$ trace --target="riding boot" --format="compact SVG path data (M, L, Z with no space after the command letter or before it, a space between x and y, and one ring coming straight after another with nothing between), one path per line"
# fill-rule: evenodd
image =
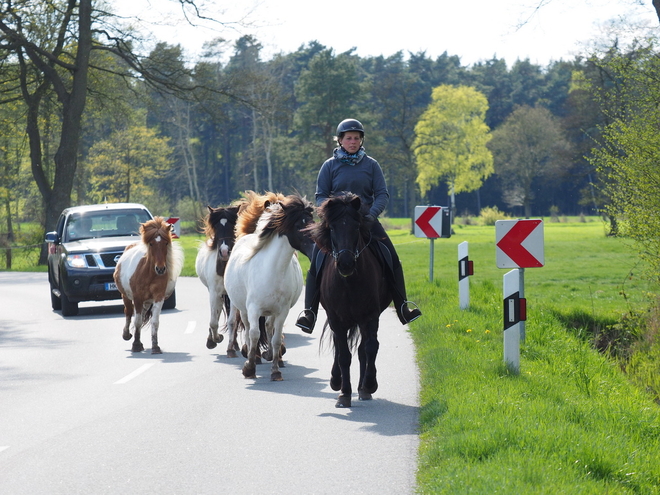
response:
M420 317L422 313L414 302L407 300L404 276L402 267L400 263L395 263L392 268L393 282L393 288L392 293L394 305L398 316L403 325L407 324L415 320ZM411 310L408 308L408 304L412 304L416 307Z
M317 317L320 298L320 294L316 282L316 275L312 269L310 269L307 274L305 290L305 307L299 316L296 322L296 326L300 328L305 332L311 334L314 328Z
M311 334L314 328L317 317L320 299L320 292L319 288L320 282L320 277L316 275L320 268L317 264L323 265L323 258L317 260L318 256L324 256L315 247L311 260L310 267L307 274L305 289L305 305L303 310L296 321L296 325L305 332Z

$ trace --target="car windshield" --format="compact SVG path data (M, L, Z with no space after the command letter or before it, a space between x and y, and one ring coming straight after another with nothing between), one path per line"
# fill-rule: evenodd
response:
M124 210L110 211L106 210L97 212L73 213L68 219L65 229L65 242L69 242L78 240L103 237L124 236L138 236L140 224L147 221L151 218L145 210L136 209L134 210Z

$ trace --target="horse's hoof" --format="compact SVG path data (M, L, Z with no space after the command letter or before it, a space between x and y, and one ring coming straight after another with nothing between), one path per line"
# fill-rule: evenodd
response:
M236 351L232 349L228 349L230 350L227 350L227 357L230 358L237 358L238 356Z
M158 346L153 346L151 352L152 356L154 354L162 354L162 351L160 347Z
M286 353L286 348L284 344L281 344L280 352L282 356Z
M267 361L271 361L273 358L273 354L271 350L270 349L262 353L262 358Z
M122 336L125 341L127 341L131 339L132 338L132 334L128 333L123 333Z
M369 393L364 390L359 390L358 393L360 402L361 401L372 400L372 394Z
M247 378L256 378L256 367L248 362L243 367L242 372L244 377Z
M131 352L140 352L144 351L144 346L140 343L136 344L134 343L131 350L133 351Z
M372 394L376 392L378 388L378 384L376 378L374 377L373 381L365 381L365 386L364 384L363 390L368 394Z
M210 338L208 338L206 343L206 347L209 349L213 349L217 347L217 343L213 340Z
M284 361L280 359L278 362L278 366L281 367L285 367Z
M278 371L279 372L272 373L271 376L271 381L283 381L282 373Z
M333 391L339 391L341 388L341 379L337 379L333 377L330 380L330 386Z
M259 365L262 364L262 360L261 357L257 356L256 358L255 356L255 364Z
M244 358L247 358L248 356L248 354L247 345L244 344L241 348L241 353Z
M351 406L351 399L350 395L346 396L340 395L337 400L336 404L335 405L336 408L350 408Z

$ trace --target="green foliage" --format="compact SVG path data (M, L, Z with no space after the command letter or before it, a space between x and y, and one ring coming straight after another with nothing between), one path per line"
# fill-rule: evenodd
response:
M481 209L479 217L481 224L487 226L494 226L496 221L503 220L511 218L507 213L502 212L496 207L487 207Z
M534 180L540 177L551 179L560 175L569 163L570 144L566 139L560 122L547 108L522 106L512 112L505 122L493 132L493 138L489 146L493 153L496 171L505 183L504 192L504 200L510 206L524 206L526 218L531 216L531 206L535 198Z
M122 130L116 131L106 140L100 141L91 148L88 161L92 178L89 198L92 203L113 202L139 202L151 207L158 206L158 194L157 181L163 178L170 165L170 156L172 152L168 144L168 139L157 136L156 130L141 126L137 126ZM163 210L157 207L154 211Z
M415 135L414 149L417 160L417 182L423 195L432 187L444 179L453 193L468 192L479 188L485 179L493 173L492 156L486 145L491 138L488 127L484 121L488 106L488 102L484 95L471 87L442 85L433 89L432 101L415 126Z
M634 62L622 55L611 59L606 67L619 78L624 91L617 94L624 102L622 111L612 115L613 121L603 129L604 146L594 152L592 162L607 179L604 188L611 201L607 212L618 220L619 232L633 239L638 243L640 255L651 267L650 276L660 281L660 196L658 192L660 185L660 152L657 127L657 123L660 118L660 90L656 81L660 74L660 62L653 50L647 51L641 50Z

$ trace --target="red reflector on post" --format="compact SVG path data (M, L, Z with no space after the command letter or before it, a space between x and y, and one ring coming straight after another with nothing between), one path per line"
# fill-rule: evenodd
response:
M526 319L526 299L524 298L520 298L519 301L519 309L520 321L525 321Z

